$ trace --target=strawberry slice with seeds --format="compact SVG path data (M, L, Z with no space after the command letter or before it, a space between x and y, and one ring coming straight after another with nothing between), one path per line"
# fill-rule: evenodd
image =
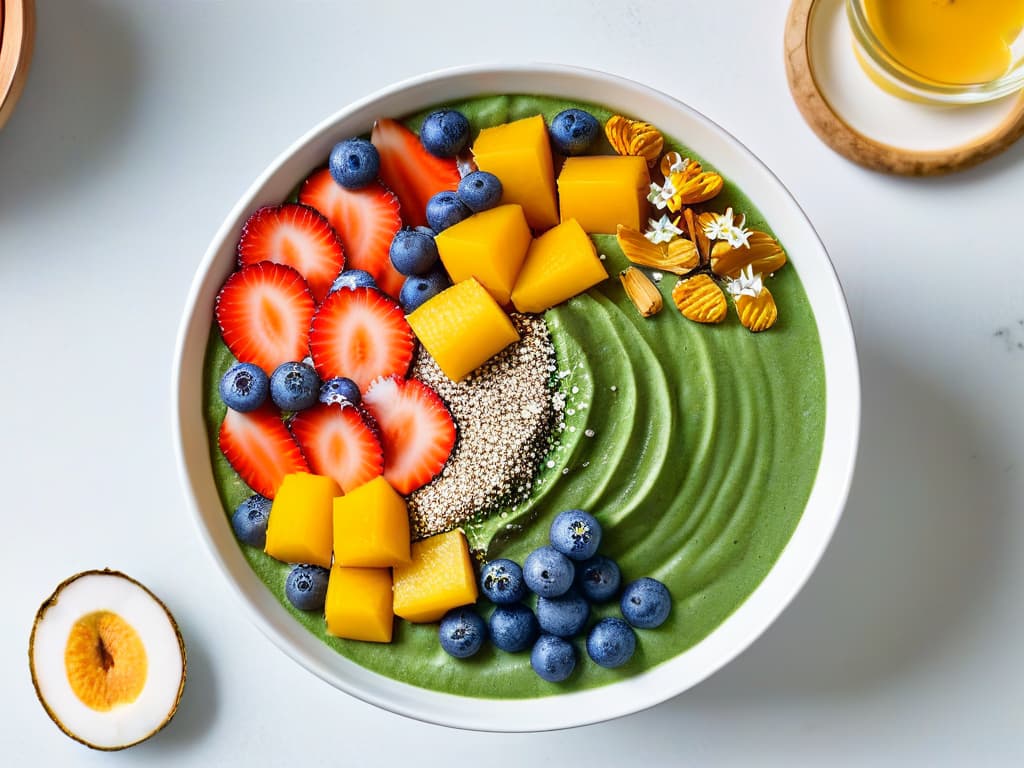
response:
M348 267L370 272L379 288L397 299L405 278L391 264L389 254L391 241L402 225L398 198L377 181L360 190L347 190L336 183L326 168L314 173L305 181L299 194L299 202L312 207L325 216L335 230L343 245Z
M435 391L421 381L394 376L375 380L363 397L363 404L379 425L384 453L384 476L395 489L406 495L426 484L439 473L449 458L456 439L456 431L451 415Z
M244 267L230 276L216 298L215 313L225 344L239 361L256 364L269 375L280 363L301 360L307 355L310 323L315 309L314 300L306 282L296 270L288 266L265 261Z
M290 424L290 428L313 472L333 478L346 493L380 475L384 464L382 446L370 418L364 416L360 409L349 404L319 404L295 414Z
M293 267L306 279L315 301L319 303L327 294L331 284L344 267L345 260L342 243L326 218L316 210L308 206L292 203L287 203L279 206L265 206L254 212L244 225L238 247L238 258L241 266L269 261Z
M372 129L371 140L380 155L380 178L398 197L401 203L402 216L409 226L426 225L426 205L431 197L440 191L456 191L460 180L460 176L455 158L439 158L427 152L417 136L398 121L384 118L377 121Z
M287 474L298 472L310 472L309 467L298 446L282 420L278 410L270 406L264 406L254 411L243 413L228 409L219 430L219 447L228 461L246 484L255 492L272 499Z
M399 305L374 289L365 287L337 291L329 295L321 305L313 318L310 333L310 350L316 370L323 380L344 376L354 380L361 390L365 390L375 379L396 374L404 376L411 362L414 346L412 331Z

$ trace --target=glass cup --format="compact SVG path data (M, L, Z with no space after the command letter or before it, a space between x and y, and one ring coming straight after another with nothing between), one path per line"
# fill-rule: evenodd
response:
M946 104L973 104L997 99L1024 89L1024 0L847 0L847 11L857 55L869 76L884 89L904 98Z

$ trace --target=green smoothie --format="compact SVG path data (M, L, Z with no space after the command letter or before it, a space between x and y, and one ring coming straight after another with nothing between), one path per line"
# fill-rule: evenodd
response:
M344 656L379 673L417 686L460 695L494 698L528 698L605 685L668 660L699 642L736 610L772 568L799 521L816 476L824 434L825 384L822 354L815 319L795 268L790 263L767 282L779 308L779 322L769 331L754 335L741 326L733 311L721 326L698 325L680 316L670 297L676 277L666 274L660 285L666 307L655 317L642 319L614 277L627 264L613 236L593 237L612 278L544 315L557 351L560 387L567 400L558 444L542 464L529 499L514 508L499 510L464 526L471 545L491 557L506 556L521 562L532 549L546 543L550 520L562 510L578 506L596 515L605 530L600 552L619 561L625 582L649 575L666 583L675 601L668 621L656 630L637 630L637 653L626 666L610 671L589 661L581 638L575 641L580 660L571 679L558 685L542 681L530 668L529 653L507 654L488 645L472 660L455 661L439 648L436 625L413 625L398 619L393 643L386 646L327 637L322 615L297 612L284 597L284 581L290 567L241 544L245 557L278 600L310 631ZM215 478L225 510L225 525L233 508L251 493L220 454L215 438L225 410L217 393L217 382L234 360L212 327L205 366L205 413ZM450 105L466 114L476 129L540 113L549 119L568 106L582 106L604 122L612 113L604 108L557 99L524 96L493 96ZM725 189L707 208L745 212L750 228L772 231L751 203L727 179ZM699 159L682 144L667 139L665 148ZM617 604L594 610L597 616L618 615ZM416 129L421 115L408 121Z

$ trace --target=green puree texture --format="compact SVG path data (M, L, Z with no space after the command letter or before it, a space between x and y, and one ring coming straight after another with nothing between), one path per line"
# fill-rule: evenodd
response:
M561 510L578 506L595 513L605 529L601 552L618 560L627 581L646 575L665 581L675 601L669 620L658 630L638 630L637 653L629 665L606 671L587 658L582 638L575 641L580 660L573 676L563 684L547 684L531 671L528 653L506 654L488 646L472 660L454 661L439 648L435 626L397 621L394 643L385 645L340 640L325 635L323 617L294 610L282 595L288 567L246 546L241 547L255 571L296 619L338 652L384 675L425 688L476 697L527 698L604 685L670 659L705 638L751 594L779 556L802 514L818 468L824 427L824 369L815 319L795 269L789 264L768 282L779 307L779 323L767 333L751 334L738 323L733 308L723 325L702 327L677 313L670 296L676 277L667 274L660 285L666 308L654 318L641 319L614 277L626 264L613 236L594 237L612 279L545 314L557 351L561 391L566 395L565 428L539 474L532 497L514 509L502 510L465 526L471 544L493 556L509 556L521 562L531 549L545 543L551 518ZM216 435L224 410L217 394L217 381L234 360L212 328L205 367L206 415L214 472L226 514L250 493L217 450ZM479 128L539 113L549 119L572 102L528 96L493 96L455 104ZM753 205L730 183L712 205L718 211L729 205L746 213L751 228L769 229ZM616 605L595 610L596 616L617 615ZM611 112L583 104L603 121ZM683 145L671 142L669 147L693 157ZM422 115L408 119L415 129Z

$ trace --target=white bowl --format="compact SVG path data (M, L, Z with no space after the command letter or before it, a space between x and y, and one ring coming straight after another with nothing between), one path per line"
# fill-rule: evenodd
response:
M697 684L744 650L768 627L801 588L822 555L841 514L852 478L859 430L860 384L853 334L843 294L824 247L800 207L779 180L737 140L702 115L670 97L635 82L594 71L551 65L513 65L449 70L403 82L357 102L329 117L287 149L242 196L212 241L192 285L178 337L173 379L174 425L182 482L202 540L257 626L288 655L327 682L369 703L421 720L462 728L498 731L536 731L576 726L625 715L653 706ZM806 508L791 538L768 575L732 615L694 647L651 670L608 686L537 699L517 700L479 699L443 694L402 683L362 668L323 644L284 610L246 562L228 525L215 486L202 410L202 368L217 290L235 266L235 247L243 221L260 205L279 202L326 156L339 137L364 132L377 116L410 114L436 103L493 93L525 93L561 96L602 104L643 118L686 143L744 191L769 221L798 271L816 317L822 345L826 383L826 422L820 466Z

